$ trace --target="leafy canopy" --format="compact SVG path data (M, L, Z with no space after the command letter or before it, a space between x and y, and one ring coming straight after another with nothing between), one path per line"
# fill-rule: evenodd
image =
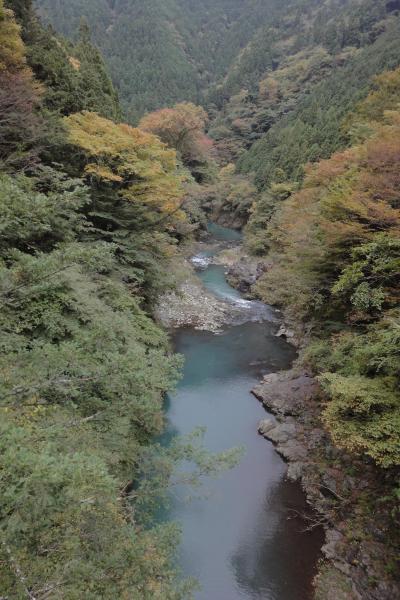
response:
M164 213L170 213L178 209L183 195L180 178L177 173L176 155L173 149L169 149L153 135L124 124L116 124L96 114L85 111L66 118L65 123L68 130L70 143L80 149L85 154L85 173L88 178L93 178L117 188L121 197L132 203L150 205Z

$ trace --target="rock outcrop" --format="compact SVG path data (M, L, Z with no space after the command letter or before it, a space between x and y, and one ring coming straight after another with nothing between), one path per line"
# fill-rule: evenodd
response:
M254 285L261 276L268 268L265 261L258 261L246 256L242 256L237 262L229 267L227 271L227 279L230 284L244 294L247 295L251 294Z
M309 504L315 511L315 517L306 521L307 527L324 526L326 537L322 552L326 560L316 580L316 600L392 600L399 597L399 587L385 572L385 556L388 552L385 540L387 534L384 516L376 513L371 523L371 514L364 514L360 507L360 502L365 502L370 495L375 496L376 474L373 465L344 453L335 447L320 422L322 394L318 383L309 373L293 370L266 375L261 383L251 391L274 416L259 421L258 432L274 444L277 452L288 462L287 477L293 480L300 480Z

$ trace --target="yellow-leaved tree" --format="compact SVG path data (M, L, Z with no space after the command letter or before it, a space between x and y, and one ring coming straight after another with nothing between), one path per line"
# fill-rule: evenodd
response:
M168 261L176 251L177 240L189 226L183 207L185 201L184 176L178 169L175 150L169 148L156 136L125 124L117 124L92 112L80 112L64 118L69 146L63 149L62 160L73 176L83 177L90 185L91 205L88 209L95 237L100 234L102 239L114 245L122 274L134 293L149 302L153 302L161 288L167 285Z
M7 71L11 73L15 73L25 68L25 48L20 36L20 28L16 23L12 11L4 7L4 1L0 0L0 73Z
M125 124L117 124L94 113L84 111L65 118L70 143L79 150L84 166L84 174L92 180L97 180L100 185L111 187L118 192L118 196L137 205L143 205L165 214L173 214L177 219L185 217L180 209L184 194L181 175L178 173L176 155L175 151L166 147L156 136Z

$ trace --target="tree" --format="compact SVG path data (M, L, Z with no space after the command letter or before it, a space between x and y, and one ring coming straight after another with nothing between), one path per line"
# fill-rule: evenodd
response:
M183 194L180 178L177 171L176 155L173 149L168 149L153 135L124 124L116 124L95 114L87 111L69 116L64 121L68 131L70 143L81 151L84 167L84 173L89 179L96 180L100 186L111 187L117 191L119 197L138 207L149 207L166 215L175 213L179 209Z
M69 60L74 66L77 76L77 83L82 99L82 109L96 112L105 117L116 121L121 118L121 113L118 96L107 70L102 56L98 49L92 44L90 31L88 23L84 20L82 20L79 31L78 41L71 50L72 54Z
M89 110L97 112L102 116L117 120L120 116L120 110L118 97L107 71L102 57L98 50L91 44L89 31L74 45L59 36L49 27L46 28L32 16L29 26L27 38L28 52L27 56L29 64L36 76L45 86L45 91L43 101L45 106L53 112L57 112L64 116L84 110Z
M16 23L12 11L4 7L4 1L0 0L0 72L16 73L25 69L25 48L20 35L20 28Z
M186 221L186 216L182 209L185 199L182 176L178 171L175 151L166 147L156 136L123 124L118 125L93 113L83 112L65 118L64 122L69 134L69 146L63 149L61 159L65 161L65 167L73 176L84 177L91 188L90 217L96 229L108 241L118 245L118 256L124 276L135 291L149 302L153 302L157 291L167 284L168 274L165 268L165 261L174 254L178 230Z
M163 396L177 381L181 360L170 353L167 335L142 310L132 288L119 278L116 246L97 239L77 241L86 224L80 210L89 201L88 190L76 181L65 182L64 190L47 195L35 192L29 179L0 176L0 209L3 216L0 232L0 414L0 465L2 476L0 481L2 536L0 548L0 593L17 599L59 596L67 598L111 599L124 596L137 600L145 597L172 600L187 598L193 586L190 581L177 581L173 555L179 539L177 528L169 523L155 523L154 511L161 503L170 480L196 483L204 475L215 475L219 469L233 464L234 454L226 453L213 457L203 450L199 434L186 440L175 440L168 449L153 443L163 428ZM194 473L181 475L176 466L185 458L195 464Z
M0 74L0 166L4 169L11 171L18 171L30 169L38 163L42 144L44 144L48 129L44 120L37 111L41 104L40 89L33 81L29 73L13 74Z
M40 114L42 89L34 80L31 70L27 67L25 55L25 48L20 35L20 28L15 22L12 11L4 8L3 0L0 0L0 167L12 171L25 170L32 167L38 162L41 146L44 142L48 132L47 124Z
M26 42L25 37L33 16L34 10L33 12L32 0L5 0L5 6L9 8L13 11L15 18L19 24L22 28L21 35L22 33L22 39Z
M149 114L142 118L139 124L139 128L157 135L165 143L176 150L184 165L188 167L198 182L207 180L207 168L211 157L212 141L205 135L204 131L208 118L204 109L191 103L180 103L171 108L163 109Z

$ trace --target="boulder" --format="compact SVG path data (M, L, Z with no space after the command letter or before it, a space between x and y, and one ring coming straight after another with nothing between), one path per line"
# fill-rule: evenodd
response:
M293 462L289 464L287 472L287 477L292 481L297 481L301 480L303 473L304 467L304 463L300 462Z
M306 374L296 375L292 372L288 371L265 376L263 382L255 387L252 392L264 405L268 409L279 415L288 415L299 416L304 415L307 406L317 393L319 388L318 382L314 378L310 377Z
M292 340L296 337L294 331L284 325L281 325L278 331L275 335L275 337L280 337L288 340Z
M267 269L268 265L264 262L255 260L252 258L245 256L240 258L240 260L228 268L227 275L228 282L234 287L244 294L250 294L253 286Z
M265 437L268 433L270 431L275 428L276 424L272 419L264 419L259 422L258 428L258 432Z

